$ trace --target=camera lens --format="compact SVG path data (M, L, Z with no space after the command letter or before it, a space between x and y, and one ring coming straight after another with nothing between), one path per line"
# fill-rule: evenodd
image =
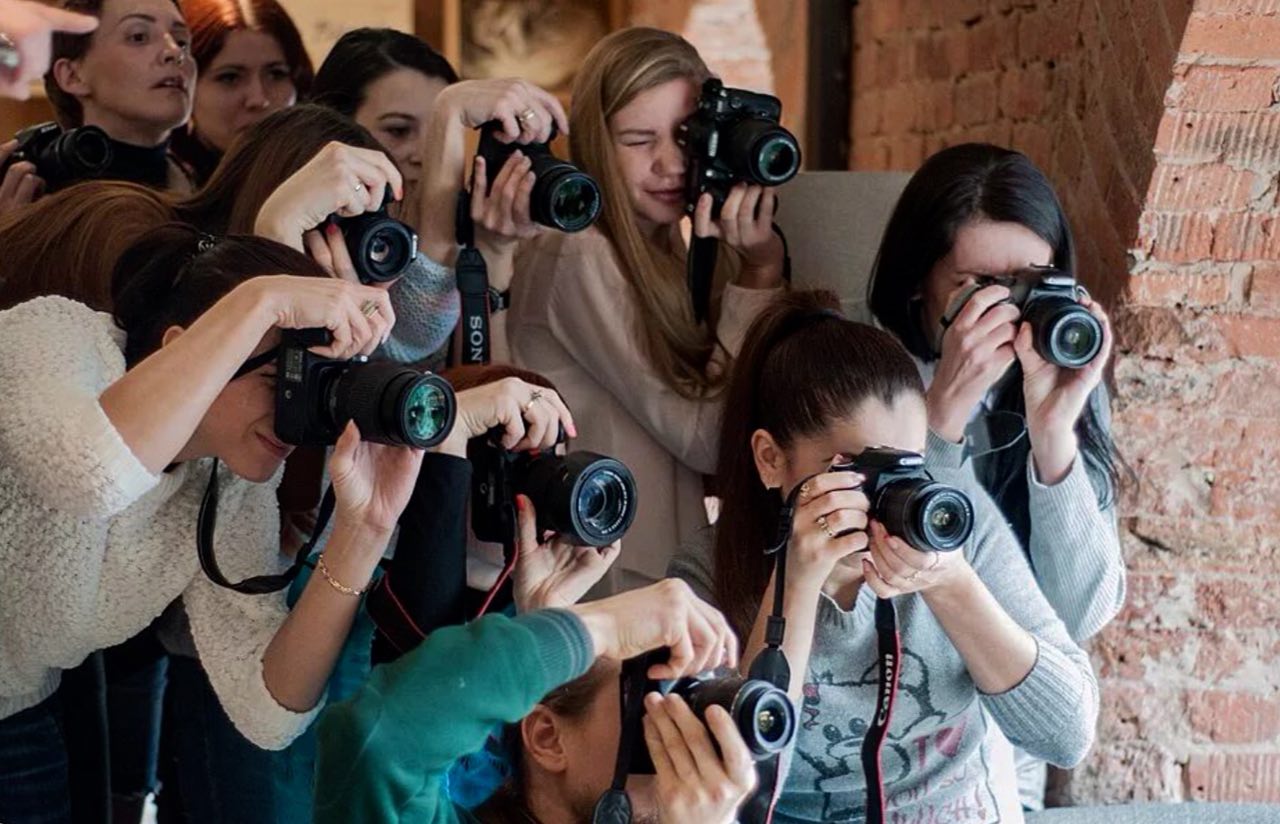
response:
M598 217L602 201L601 193L594 179L567 162L552 158L540 167L534 169L538 176L531 199L531 213L536 222L567 232L581 231L591 225Z
M780 136L774 136L767 139L760 148L755 165L759 171L759 176L773 182L785 182L795 175L799 166L798 150L794 142Z
M920 551L951 551L963 546L973 532L973 506L968 497L959 489L925 479L911 479L892 482L882 490L875 504L874 517L882 522L890 533L903 539Z
M760 118L748 118L735 123L728 131L724 138L723 154L725 162L733 169L734 176L760 185L775 186L786 182L795 176L800 166L800 148L795 138L789 131L772 121Z
M380 212L372 212L338 220L338 224L343 233L352 263L361 282L366 284L387 282L399 278L417 255L417 236L408 226Z
M456 414L456 401L451 385L441 377L392 362L352 363L328 386L326 406L329 420L338 433L348 420L355 420L363 440L378 443L426 448L437 445L449 434Z
M618 461L591 452L575 452L565 456L545 455L532 459L516 484L517 490L531 499L538 514L540 528L554 530L576 544L599 547L608 545L623 536L634 520L636 512L636 483L630 471Z
M64 133L55 144L55 150L59 163L72 175L78 177L95 177L107 168L112 156L112 149L105 132L95 127L82 127Z
M1037 351L1048 361L1060 367L1078 369L1090 364L1102 350L1103 332L1100 322L1083 306L1070 298L1052 298L1037 301L1027 308L1024 316L1033 326Z
M727 711L754 757L759 760L780 751L789 745L795 731L795 713L794 706L785 692L765 681L744 679L740 675L721 678L699 679L683 679L677 682L672 691L682 696L699 719L705 721L705 714L711 706L719 705Z

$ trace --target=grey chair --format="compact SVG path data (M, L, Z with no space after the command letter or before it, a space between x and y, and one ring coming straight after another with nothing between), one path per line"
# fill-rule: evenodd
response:
M1190 802L1181 804L1148 803L1105 806L1061 808L1026 814L1026 824L1280 824L1280 805L1209 803Z

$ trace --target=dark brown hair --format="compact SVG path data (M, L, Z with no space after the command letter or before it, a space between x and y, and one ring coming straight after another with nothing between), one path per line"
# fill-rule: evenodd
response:
M74 128L83 125L83 107L77 98L59 86L54 76L53 67L59 59L80 60L91 47L96 32L88 34L71 34L56 32L52 36L49 69L44 76L44 87L58 123L65 128ZM106 0L63 0L58 5L63 9L101 18ZM178 0L171 0L175 6L181 10Z
M360 28L346 33L333 45L316 74L314 90L315 102L331 107L352 118L366 98L369 87L380 78L400 68L414 69L428 78L438 78L448 85L459 81L458 75L445 57L420 38L389 28Z
M289 68L299 99L308 96L314 79L314 70L297 28L285 9L275 0L181 0L181 7L192 34L191 50L199 71L204 72L221 51L230 33L242 30L255 30L269 35L279 44Z
M798 438L819 435L833 422L849 416L868 398L889 404L906 391L923 397L924 387L915 364L903 346L888 332L846 319L838 313L836 296L823 292L792 292L763 311L750 329L730 377L721 430L717 481L723 503L716 529L714 552L714 591L718 604L742 639L749 634L772 571L772 558L763 553L775 530L781 497L761 484L751 445L753 432L763 429L785 450Z
M165 331L173 325L187 327L237 286L255 277L282 273L296 276L329 277L327 271L309 257L282 244L257 236L233 236L217 239L188 224L168 223L145 234L121 254L112 278L113 317L118 327L126 333L125 360L130 368L159 348Z

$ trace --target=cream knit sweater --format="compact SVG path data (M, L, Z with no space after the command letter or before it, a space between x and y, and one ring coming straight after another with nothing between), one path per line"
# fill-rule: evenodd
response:
M60 670L76 666L92 651L122 642L143 629L175 599L183 598L195 646L225 711L242 734L259 746L279 750L306 728L320 707L298 714L277 704L263 682L263 654L287 614L283 593L251 596L216 587L201 574L196 553L196 521L210 466L207 460L185 464L168 473L153 476L134 456L99 405L99 394L124 374L123 335L108 316L61 297L41 297L0 313L0 570L0 719L39 703L57 687ZM282 570L288 561L279 553L276 481L254 485L222 469L216 545L220 566L231 580Z

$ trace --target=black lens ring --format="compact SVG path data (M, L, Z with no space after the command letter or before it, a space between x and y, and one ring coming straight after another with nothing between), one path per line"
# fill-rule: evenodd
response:
M563 232L571 233L584 230L595 222L600 214L602 203L602 194L594 179L584 172L566 164L551 171L545 177L540 195L541 205L540 211L544 213L550 225ZM567 218L556 210L555 205L566 186L578 186L590 193L591 202L587 211L576 219Z
M1042 321L1038 330L1038 346L1044 358L1060 367L1077 369L1085 367L1095 359L1101 351L1103 344L1103 330L1101 324L1096 317L1081 305L1072 303L1064 305L1058 308ZM1088 331L1092 338L1086 353L1078 356L1069 356L1059 344L1059 338L1069 324L1079 324Z
M596 546L605 546L620 538L629 528L635 517L634 495L635 486L630 473L623 464L611 458L603 458L594 462L577 476L570 494L570 517L573 529L576 534ZM597 528L597 519L584 518L577 505L584 488L589 482L593 482L602 475L608 475L610 484L620 490L618 511L607 527Z
M457 408L454 390L447 380L432 373L419 373L411 380L405 381L398 394L395 405L396 422L398 430L397 435L407 446L422 449L432 448L442 442L450 433L456 419ZM444 418L443 423L431 437L421 439L415 435L408 419L412 405L410 401L417 389L427 387L443 400Z
M795 177L799 170L801 157L799 145L789 133L780 129L763 134L752 147L753 171L759 174L752 174L760 185L775 186L785 183ZM781 144L791 156L791 162L784 174L770 174L766 165L760 161L766 151L775 144Z
M914 533L912 543L919 549L927 551L951 551L964 545L970 539L974 525L974 515L972 503L966 494L957 489L940 484L931 484L919 493L919 498L910 524ZM931 516L938 508L947 505L955 505L961 520L961 528L951 536L941 535L931 525Z

